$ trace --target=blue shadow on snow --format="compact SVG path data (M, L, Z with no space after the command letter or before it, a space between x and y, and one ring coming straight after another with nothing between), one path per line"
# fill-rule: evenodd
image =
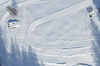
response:
M92 19L90 19L91 26L92 34L94 37L95 41L92 41L92 51L95 53L93 55L95 60L95 64L96 66L100 66L100 32L98 27Z
M11 22L16 22L20 21L15 19L11 19L7 21L10 23Z
M4 35L2 30L0 25L0 65L3 66L9 66L9 64L7 63L9 63L8 59L8 55L5 45L6 42L5 42L3 37L2 36Z
M40 64L39 65L38 60L36 53L32 51L32 47L30 45L27 53L26 49L22 46L22 51L19 50L19 47L15 39L12 40L11 38L12 45L11 47L11 51L12 53L8 56L10 57L10 61L12 61L10 64L10 66L44 66L42 65L46 66L42 63Z

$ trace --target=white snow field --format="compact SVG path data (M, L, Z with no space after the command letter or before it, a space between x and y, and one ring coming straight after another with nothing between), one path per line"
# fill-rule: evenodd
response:
M98 10L100 7L99 2L100 4L100 0L0 0L0 66L100 66L100 20L100 14L98 11ZM18 10L18 14L17 17L12 17L9 13L6 8L8 6L10 6ZM17 25L18 26L10 29L8 27L8 22L10 22L11 21L17 21L11 24ZM93 10L92 12L88 12L89 10L89 8L93 8ZM92 15L92 17L89 16Z

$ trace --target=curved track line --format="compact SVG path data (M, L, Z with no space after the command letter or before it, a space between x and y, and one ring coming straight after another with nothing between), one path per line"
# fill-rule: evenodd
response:
M0 4L0 6L8 2L9 1L11 0L7 0L6 2Z
M36 41L33 35L33 32L36 26L40 25L41 24L65 15L77 11L83 8L84 8L87 6L92 2L90 1L89 0L87 1L87 0L84 0L84 1L75 5L45 17L41 18L37 20L32 22L32 24L29 26L29 28L28 28L27 39L29 39L29 42L34 45L35 47L41 46L41 47L44 46L44 47L48 47L48 44L43 44L42 45L40 43L36 43ZM54 47L55 46L55 44L53 45L51 47ZM74 11L71 10L75 9ZM80 5L81 7L79 7ZM76 8L76 9L75 8ZM58 45L58 44L57 45ZM49 46L50 47L50 46Z
M68 64L71 60L72 62L71 63L75 62L75 64L77 62L78 64L78 61L82 62L91 63L89 62L92 61L91 57L89 54L87 56L86 54L77 56L69 57L58 57L54 56L54 57L49 56L39 55L37 53L37 57L42 59L44 62L55 63L67 62ZM87 58L91 59L90 61L85 61L88 59ZM78 58L77 59L77 57L78 57ZM84 58L84 59L83 60L83 58ZM81 59L81 60L80 61L80 59ZM76 59L76 62L75 61Z
M35 4L39 3L50 2L48 1L43 1L35 0L31 1L33 0L29 1L27 0L25 2L21 3L18 4L19 8L20 7L30 4L30 3Z
M2 17L0 21L0 24L5 25L6 21L5 23L6 18L9 16L9 13L6 11L4 15ZM24 3L29 3L27 4L32 3L36 1L30 1L26 0L23 4L23 2L17 4L18 7L22 7L21 6L26 4ZM11 0L10 0L7 2L8 3L1 6L0 5L0 9L3 8L4 8L10 4L11 4Z
M7 4L11 4L11 0L7 0L5 3L1 4L0 5L0 10L1 10L7 6L9 5Z
M31 28L33 28L32 31L35 29L36 26L39 25L40 24L44 23L43 23L61 16L63 16L68 11L68 13L70 13L74 11L71 11L71 9L69 9L67 10L66 8L65 11L60 11L60 12L57 12L57 14L55 13L55 14L46 17L46 18L42 18L42 19L38 20L35 21L35 25L36 25L34 28L32 26L29 27L30 28L28 31L30 30L31 31ZM9 14L8 14L8 12L5 13L1 21L0 21L5 22L5 20L7 18ZM57 62L60 58L57 57L56 58L55 57L48 57L48 58L44 59L46 61L49 61L48 58L50 59L55 58L55 59L58 59L58 60L56 60ZM32 36L33 34L32 35L29 35L29 32L28 32L28 38L31 39L30 37L32 36L32 39L34 39L33 36ZM66 61L65 57L64 58L61 58L61 60L59 62L61 61L62 62L62 61ZM43 58L44 55L42 56L41 55L38 55L40 58ZM78 9L76 9L76 12ZM70 10L71 12L69 12ZM5 25L5 23L3 25ZM38 25L37 23L39 23ZM37 46L39 46L38 44ZM53 60L55 62L55 60ZM60 15L63 14L63 15ZM41 22L41 23L38 22ZM65 12L63 13L63 12ZM78 6L78 5L77 5ZM3 21L4 20L4 21ZM42 22L41 21L42 21ZM32 32L31 33L32 33ZM31 40L32 41L32 40ZM35 44L35 43L34 43ZM33 46L33 45L32 45ZM69 58L70 59L70 58ZM65 59L65 60L64 60Z

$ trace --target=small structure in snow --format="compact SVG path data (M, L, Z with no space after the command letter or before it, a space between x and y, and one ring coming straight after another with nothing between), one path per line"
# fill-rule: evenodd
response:
M92 7L88 7L87 9L89 13L89 14L91 18L94 12Z
M10 19L9 21L8 19L8 28L11 29L18 27L19 27L18 22L19 20L14 19Z
M88 12L93 12L93 8L89 7L88 10Z
M7 10L12 17L16 17L18 13L18 11L16 9L9 6L7 6Z

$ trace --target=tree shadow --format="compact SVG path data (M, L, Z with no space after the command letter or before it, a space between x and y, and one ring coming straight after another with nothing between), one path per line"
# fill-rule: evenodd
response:
M38 64L38 60L35 52L33 52L31 46L29 46L29 48L28 52L29 50L28 55L29 63L30 65L28 66L41 66ZM33 61L33 59L34 59L34 60Z
M2 30L0 25L0 65L3 66L1 65L5 66L9 66L8 61L8 54L5 46L5 42L3 36L2 38L3 35Z
M29 45L29 50L28 51L23 47L22 46L22 51L20 51L18 46L17 42L16 42L12 40L11 52L12 52L10 55L10 62L11 60L10 66L43 66L38 63L38 59L36 53L32 51L31 45L30 47Z
M90 19L91 26L92 34L94 37L95 41L92 42L92 50L94 53L94 55L96 66L100 66L100 32L98 27L92 19Z
M45 66L45 65L41 59L41 66Z
M17 7L17 2L14 0L12 0L12 7L15 8Z
M95 5L98 10L100 7L100 0L93 0L93 2Z
M97 15L100 22L100 15L99 11L100 5L100 0L93 0L94 6L95 4L97 11L98 9Z
M35 52L33 52L31 46L29 46L29 48L28 53L24 47L22 47L22 51L20 50L18 45L16 41L16 39L12 38L11 39L11 43L12 41L11 45L11 49L9 53L7 51L5 44L6 42L2 39L5 39L1 37L4 36L5 37L2 32L1 26L0 28L0 65L3 66L44 66L43 63L43 62L40 64L39 64L37 56Z
M10 60L9 58L10 63L10 66L21 66L21 62L20 49L19 51L18 47L12 39L11 37L11 43L12 41L11 46L11 53L9 55Z

